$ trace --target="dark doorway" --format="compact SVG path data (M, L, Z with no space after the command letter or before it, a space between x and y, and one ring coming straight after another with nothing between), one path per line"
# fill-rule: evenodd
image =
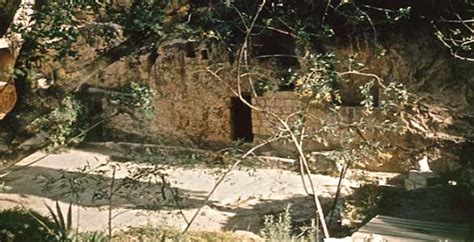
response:
M245 103L241 101L239 97L231 97L231 118L232 136L233 140L242 140L246 142L253 142L253 138L251 116L251 109ZM251 97L248 95L242 96L247 102L251 103Z

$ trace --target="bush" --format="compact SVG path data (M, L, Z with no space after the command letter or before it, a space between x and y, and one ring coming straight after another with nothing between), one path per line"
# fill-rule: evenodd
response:
M83 127L86 122L85 117L87 116L85 107L75 96L67 96L62 101L60 105L50 113L35 120L30 126L31 129L37 133L44 132L47 134L47 138L49 142L48 150L53 151L66 146L72 143L78 143L81 137L77 137L79 133L81 133Z
M382 197L382 193L376 185L368 184L362 186L356 190L355 190L353 194L347 197L341 212L342 221L342 225L352 227L356 227L368 221L378 213L378 205Z
M284 211L278 215L277 220L274 215L269 215L265 216L264 225L260 232L260 236L266 241L277 242L307 242L319 241L319 234L316 230L315 220L312 220L310 226L299 227L295 227L292 222L290 211L290 205L288 205Z
M291 235L292 226L290 212L290 207L288 206L283 213L279 214L278 218L276 221L273 215L269 215L265 216L264 224L264 228L262 229L260 233L263 238L268 241L292 241L293 239Z
M25 210L16 208L18 209L11 209L0 212L0 241L17 242L26 242L30 241L39 242L45 241L46 242L54 241L54 237L51 231L47 231L46 227L50 228L54 225L48 218L41 215L36 212L29 210Z

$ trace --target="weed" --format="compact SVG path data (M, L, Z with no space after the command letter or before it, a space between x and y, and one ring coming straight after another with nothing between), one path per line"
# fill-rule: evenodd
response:
M72 221L72 204L69 204L66 217L64 217L63 213L60 207L58 202L56 200L56 212L54 212L52 208L46 204L45 205L50 213L51 218L52 216L53 222L53 226L52 226L46 229L53 231L54 232L54 236L57 241L72 241L73 236Z
M268 241L293 241L293 238L291 234L292 226L290 214L290 206L287 206L284 212L278 215L278 219L276 221L274 215L269 215L265 216L264 224L264 228L262 229L260 233L263 238Z

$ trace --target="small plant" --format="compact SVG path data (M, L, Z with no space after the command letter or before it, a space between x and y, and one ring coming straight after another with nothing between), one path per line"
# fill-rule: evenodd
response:
M331 54L320 54L318 55L310 55L305 58L306 64L309 68L301 71L299 74L294 74L292 78L295 84L297 93L302 97L309 98L315 103L340 103L340 99L336 85L338 78L335 68L336 60L334 60L335 56Z
M180 242L195 241L218 242L250 241L254 241L255 240L250 240L244 237L237 236L229 232L218 232L196 231L190 231L185 234L181 234L179 230L173 227L145 225L141 227L131 227L125 231L120 233L116 234L112 240L117 242L122 241L175 241Z
M278 215L277 221L273 215L269 215L265 216L264 225L263 229L260 231L260 235L267 241L293 241L295 238L291 234L292 226L290 214L290 206L288 205L284 211L284 212Z
M57 241L72 241L73 234L72 223L72 204L70 203L68 208L66 217L65 218L63 214L58 202L56 200L56 212L52 211L54 210L49 206L45 204L48 210L49 211L54 223L52 225L49 229L53 231L54 231L54 237L55 237Z
M94 231L96 232L90 232L80 233L76 235L74 241L77 242L104 242L108 241L107 236L105 233L98 231Z
M153 116L154 112L154 107L152 103L153 97L155 96L156 92L152 89L134 82L133 82L128 86L122 87L119 91L119 93L115 94L111 97L111 102L117 106L121 107L122 111L127 112L137 111L145 115L145 117L149 117Z
M53 60L60 61L67 57L76 57L77 52L70 47L74 44L79 36L78 22L74 16L77 10L72 6L65 6L64 3L53 2L38 7L40 11L34 11L30 23L33 26L13 26L14 31L21 34L25 41L24 48L22 55L30 61L39 61L43 63Z
M276 220L274 215L269 215L265 216L264 223L264 227L260 230L260 235L265 241L278 242L297 242L295 241L303 242L308 241L312 242L314 241L318 241L319 235L316 223L315 225L315 220L312 220L310 225L296 228L293 225L290 212L291 207L289 204L284 211L278 215L278 217ZM300 234L296 234L297 231L300 231Z
M151 1L153 2L145 1L140 1L135 7L132 11L131 15L135 17L132 22L127 26L130 31L135 31L144 36L159 36L163 35L163 27L162 23L164 19L163 6L159 1Z

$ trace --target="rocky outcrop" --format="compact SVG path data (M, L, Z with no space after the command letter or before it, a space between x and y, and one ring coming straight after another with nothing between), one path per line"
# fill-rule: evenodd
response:
M413 167L417 158L424 154L428 156L434 171L452 171L473 164L472 158L467 158L463 153L474 148L473 144L474 136L474 63L456 59L438 42L431 35L431 26L416 25L412 31L394 31L386 35L382 44L384 50L383 55L377 54L371 45L363 42L346 47L347 43L339 42L331 46L338 55L348 55L352 53L357 53L357 59L364 64L365 70L378 75L387 81L393 81L404 84L409 92L413 95L403 122L409 132L401 139L396 137L387 137L394 141L397 152L408 154L402 159L410 161L408 165ZM404 160L396 160L389 169L394 169Z
M225 84L206 73L206 69L209 65L219 63L229 68L228 62L218 46L179 39L172 39L161 42L153 52L133 57L128 57L115 63L100 73L100 79L97 84L108 88L124 85L132 80L151 87L157 91L153 104L155 108L155 116L150 119L137 120L127 114L120 115L114 118L104 126L105 136L114 137L121 139L132 138L157 142L165 142L180 143L195 146L214 144L218 145L226 144L231 141L230 132L230 98L232 94Z

